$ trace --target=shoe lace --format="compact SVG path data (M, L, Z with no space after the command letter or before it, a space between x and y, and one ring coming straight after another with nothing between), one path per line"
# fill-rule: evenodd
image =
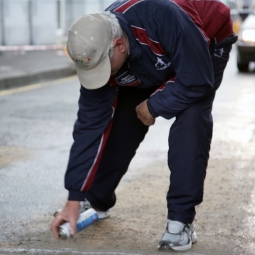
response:
M90 202L86 199L80 203L80 211L83 212L91 208L91 206Z
M186 227L189 227L188 224L183 225L183 226L180 230L180 225L178 226L172 224L171 229L170 231L170 227L171 221L168 221L167 223L166 230L172 234L177 234L177 235L184 231Z
M166 230L172 234L177 235L181 234L183 231L188 233L189 231L192 232L192 230L189 224L184 224L183 228L178 231L179 232L175 231L177 232L173 231L170 231L169 228L170 221L167 222Z

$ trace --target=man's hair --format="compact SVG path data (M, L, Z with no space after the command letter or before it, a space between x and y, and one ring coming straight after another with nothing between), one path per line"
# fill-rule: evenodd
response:
M111 48L113 47L113 43L116 38L123 38L123 31L120 25L118 20L114 14L108 11L106 11L99 14L106 16L109 22L110 22L112 30L111 43ZM110 51L110 57L112 57L114 52L112 51Z

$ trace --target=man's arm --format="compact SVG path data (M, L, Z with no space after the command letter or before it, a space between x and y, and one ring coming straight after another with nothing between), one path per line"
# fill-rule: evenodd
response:
M191 105L200 100L213 90L214 79L213 72L213 68L207 40L203 34L186 13L173 3L169 3L173 6L168 5L165 10L161 10L161 17L159 12L154 17L157 21L158 32L161 45L171 58L172 64L176 74L175 79L169 81L155 93L151 97L148 102L149 111L153 117L161 116L168 119L174 117Z
M78 201L84 200L85 194L84 192L88 190L93 182L94 176L97 170L97 164L100 160L100 157L104 148L102 146L106 141L110 126L114 113L114 105L117 94L116 88L108 85L95 90L89 90L81 87L81 92L79 102L78 118L77 119L74 126L73 135L74 142L71 148L69 160L65 177L65 187L69 192L68 200Z
M80 201L83 201L85 197L85 193L90 187L93 181L97 168L96 169L97 164L96 163L100 161L100 154L103 150L102 141L107 139L107 133L109 131L114 113L114 103L116 103L117 89L108 85L107 85L99 89L93 90L88 90L83 87L82 86L80 92L78 117L75 123L73 133L74 142L71 149L69 160L65 177L65 188L69 191L68 200L64 208L56 216L51 225L51 228L55 237L58 238L58 227L66 221L70 223L71 233L73 236L76 231L76 223L79 216L80 206Z

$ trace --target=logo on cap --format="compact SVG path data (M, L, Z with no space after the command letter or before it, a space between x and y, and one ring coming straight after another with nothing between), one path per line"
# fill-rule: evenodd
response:
M73 57L71 57L73 61L79 64L85 66L83 67L88 67L88 62L92 59L89 57L85 58L87 59L83 59L79 60L81 59L76 59Z

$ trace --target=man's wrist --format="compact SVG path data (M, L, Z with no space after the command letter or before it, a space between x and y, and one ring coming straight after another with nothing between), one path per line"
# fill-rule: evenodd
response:
M157 114L154 110L150 102L150 98L148 101L147 99L147 104L148 110L152 116L154 118L156 118L160 115L157 115Z

